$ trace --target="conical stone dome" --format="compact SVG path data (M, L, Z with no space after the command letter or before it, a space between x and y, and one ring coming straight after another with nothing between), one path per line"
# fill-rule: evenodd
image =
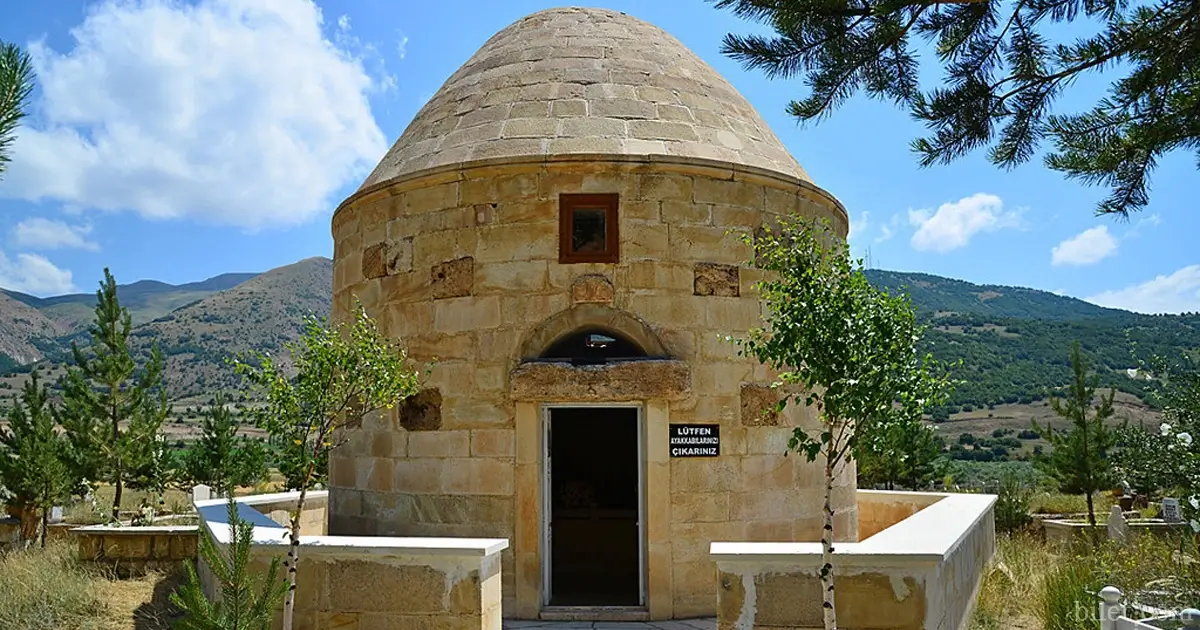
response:
M493 35L430 99L364 183L362 190L434 167L480 160L578 154L647 156L659 155L709 159L770 170L811 183L808 176L754 109L726 80L677 40L659 28L619 12L586 8L560 8L533 13Z

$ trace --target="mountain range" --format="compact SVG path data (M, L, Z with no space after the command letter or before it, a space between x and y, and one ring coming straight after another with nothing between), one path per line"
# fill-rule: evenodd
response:
M1139 359L1200 348L1200 314L1145 315L1097 306L1081 300L1029 288L983 285L921 273L867 270L868 277L878 288L907 292L926 330L921 345L941 361L958 364L951 370L960 383L948 405L935 411L935 419L994 405L1034 403L1068 382L1070 346L1078 340L1102 383L1153 404L1151 383L1134 371ZM166 357L169 393L177 401L201 400L238 383L226 359L244 352L267 352L282 356L286 343L298 337L305 315L329 315L332 261L318 256L262 273L231 273L190 284L174 285L146 280L119 286L118 295L134 319L133 344L145 352L155 340ZM68 360L71 341L85 342L96 296L79 294L42 298L0 290L0 389L14 389L35 362L47 367L52 381Z

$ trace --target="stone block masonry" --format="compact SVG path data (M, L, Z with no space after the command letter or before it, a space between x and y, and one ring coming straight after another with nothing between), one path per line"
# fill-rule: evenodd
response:
M402 341L416 361L433 363L423 391L375 426L365 427L331 457L330 533L389 536L497 536L514 542L501 556L508 615L536 616L543 572L540 568L539 404L635 402L663 411L646 415L648 459L662 442L663 454L644 463L647 486L647 589L653 618L687 618L714 614L713 565L705 552L713 539L816 540L819 535L820 476L782 456L794 426L816 422L805 408L771 412L778 395L767 386L774 377L726 340L761 322L761 307L751 284L760 277L739 237L794 211L845 226L839 205L799 180L692 160L614 158L585 160L548 159L467 166L396 184L385 197L366 196L339 211L335 219L335 319L357 297L381 322L385 333ZM558 264L558 194L566 192L619 194L620 258L616 264ZM596 366L527 362L560 337L590 326L614 331L636 342L655 360ZM414 271L370 278L353 252L382 231L414 239ZM667 423L721 424L720 457L682 460L666 454ZM857 537L852 466L838 474L837 529L841 541ZM470 222L444 221L459 209L468 209ZM427 194L423 187L434 180L440 193ZM531 462L522 465L522 452L531 447Z
M823 479L818 465L783 458L795 427L817 427L812 411L795 405L771 414L773 373L726 341L763 322L749 237L789 215L828 220L841 238L849 229L845 210L831 195L816 186L752 107L732 86L669 34L619 12L565 7L535 13L496 33L432 96L358 191L340 205L331 221L334 244L333 320L346 322L356 299L421 367L432 365L417 399L355 431L331 457L329 531L339 535L498 537L513 541L500 555L503 602L508 616L536 620L556 598L547 576L589 573L585 553L556 568L548 548L554 529L547 422L564 407L622 407L622 411L562 411L591 425L572 425L560 443L567 451L593 440L625 453L626 468L603 479L590 462L574 473L579 496L640 488L639 499L619 500L627 561L618 570L640 602L636 614L655 620L712 616L716 567L706 551L711 540L818 540ZM668 445L671 425L713 425L721 440L715 456L672 457ZM853 464L838 470L833 497L837 540L858 538ZM602 239L589 239L576 229L598 219L594 207L561 205L565 195L604 195Z

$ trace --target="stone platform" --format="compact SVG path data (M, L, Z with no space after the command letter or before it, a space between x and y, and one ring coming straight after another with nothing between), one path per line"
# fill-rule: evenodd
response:
M716 630L717 622L715 618L638 622L582 621L544 621L504 620L501 627L505 630L534 630L599 629L624 630Z

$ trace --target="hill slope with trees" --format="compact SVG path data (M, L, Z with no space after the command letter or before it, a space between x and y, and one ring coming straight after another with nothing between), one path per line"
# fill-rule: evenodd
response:
M1077 340L1099 374L1101 387L1113 387L1154 405L1150 384L1135 371L1139 360L1155 355L1173 356L1183 351L1200 348L1200 314L1145 315L1100 307L1081 300L1026 288L982 285L925 274L867 270L868 278L878 287L891 291L904 290L910 295L921 320L928 326L921 347L944 362L962 361L953 373L962 380L947 406L935 411L935 419L943 419L951 414L989 405L1036 402L1071 381L1069 357L1072 343Z

